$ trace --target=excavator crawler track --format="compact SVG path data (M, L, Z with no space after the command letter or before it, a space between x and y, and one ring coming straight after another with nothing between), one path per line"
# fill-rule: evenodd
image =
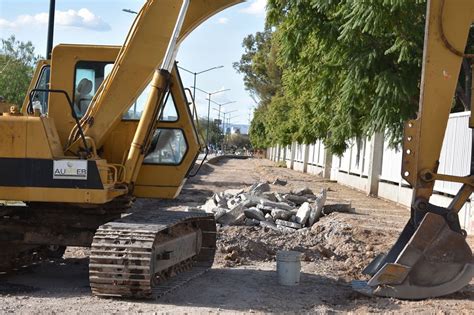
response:
M177 288L208 270L213 264L216 245L216 230L214 216L207 214L199 213L168 211L141 211L112 222L100 226L95 235L92 243L89 269L90 273L90 283L93 294L97 296L110 297L141 298L157 298Z

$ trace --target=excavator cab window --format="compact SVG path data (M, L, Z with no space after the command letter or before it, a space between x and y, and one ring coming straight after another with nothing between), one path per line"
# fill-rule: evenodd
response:
M160 128L155 131L152 139L150 149L144 160L145 164L180 165L183 159L186 154L188 147L185 137L181 129L170 129Z
M101 84L112 69L113 63L108 62L86 61L81 61L76 64L75 72L74 91L74 96L73 101L75 110L78 117L82 117L87 110L94 95Z
M41 107L41 112L43 115L47 115L48 109L48 103L49 93L40 91L37 91L32 95L33 105L37 104ZM42 68L39 76L34 89L49 89L50 77L50 66L45 64Z
M178 121L179 117L178 111L177 111L174 98L171 92L168 92L165 98L165 104L163 110L160 115L159 122L174 122ZM137 99L123 116L122 119L125 120L139 120L141 117L142 111L149 93L149 85Z

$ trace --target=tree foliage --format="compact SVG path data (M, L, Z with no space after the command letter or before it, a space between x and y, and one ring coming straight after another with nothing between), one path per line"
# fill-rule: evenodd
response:
M24 99L33 74L34 64L37 62L38 58L35 54L33 44L29 41L25 43L18 41L13 35L6 39L1 39L0 58L0 96L4 97L6 101L20 106Z
M321 0L289 1L269 0L269 21L278 27L278 40L280 44L279 61L291 69L284 74L284 84L291 98L295 100L296 112L301 113L300 118L302 127L296 136L305 142L311 142L318 138L324 139L334 152L341 153L345 148L348 139L368 135L375 131L387 130L393 142L397 142L402 133L403 122L414 115L417 109L422 56L425 5L424 1L403 0L383 1L337 1Z
M266 47L271 47L276 57L276 65L281 71L281 80L270 100L262 105L256 112L250 129L252 142L258 141L260 147L278 143L285 145L294 140L304 143L310 143L317 139L322 139L334 153L343 153L349 139L369 135L375 131L387 131L392 143L397 143L401 138L404 120L414 116L418 107L419 87L421 69L426 5L424 0L357 1L349 0L334 1L330 0L268 0L267 30L273 33L264 37L263 56L272 56ZM258 59L258 51L251 50L250 62L245 65L252 70L265 66L271 58Z

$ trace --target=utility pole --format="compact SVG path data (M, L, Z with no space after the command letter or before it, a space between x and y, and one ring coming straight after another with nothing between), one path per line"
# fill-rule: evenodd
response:
M180 69L184 71L193 75L194 77L194 81L193 79L194 84L193 85L193 97L195 101L196 99L196 87L197 83L196 83L198 74L199 75L208 72L212 70L219 69L224 67L223 65L219 65L219 66L212 67L202 71L196 72L194 72L183 67L179 66L177 67ZM194 108L192 114L194 119L196 113L194 112Z
M227 91L230 91L230 89L225 89L214 92L208 92L194 86L193 88L197 89L197 90L206 94L208 94L208 110L206 134L206 143L208 147L209 145L209 137L210 121L210 117L211 101L212 95L213 95Z

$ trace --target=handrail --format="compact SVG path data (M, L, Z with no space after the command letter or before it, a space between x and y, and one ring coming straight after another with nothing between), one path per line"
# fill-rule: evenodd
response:
M71 114L73 118L75 121L77 127L85 149L88 156L90 155L90 151L87 144L80 122L74 109L74 106L67 92L63 90L49 89L32 89L29 94L29 99L28 110L33 103L33 94L36 92L57 93L65 95L66 98L71 109Z

